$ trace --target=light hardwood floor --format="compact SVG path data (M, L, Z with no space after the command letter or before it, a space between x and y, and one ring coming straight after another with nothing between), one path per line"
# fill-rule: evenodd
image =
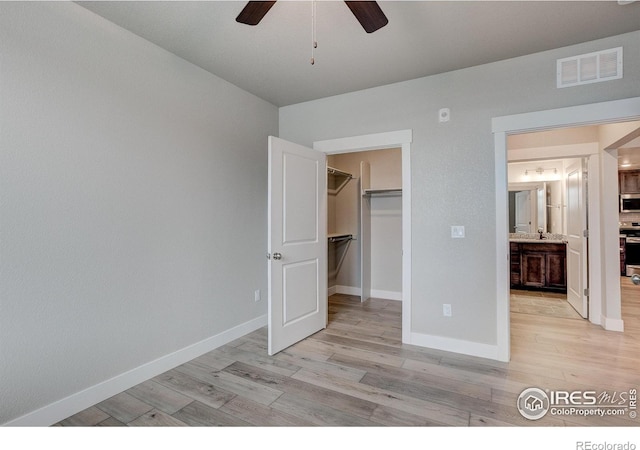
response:
M556 317L582 320L582 318L572 306L568 303L566 294L538 291L517 290L513 289L510 292L510 304L511 312Z
M623 279L623 315L626 333L607 332L587 321L511 313L512 360L504 363L401 344L401 302L373 299L362 305L355 297L336 295L330 299L328 328L272 357L266 353L266 329L261 329L106 400L56 424L62 426L440 426L639 426L640 420L623 417L546 416L538 421L525 420L516 409L516 399L523 389L534 386L544 389L627 391L640 386L640 288Z

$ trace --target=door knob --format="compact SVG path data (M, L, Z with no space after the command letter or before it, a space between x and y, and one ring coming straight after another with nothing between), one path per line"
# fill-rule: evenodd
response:
M631 276L631 280L635 286L640 284L640 275L636 274L634 274Z
M272 258L275 260L281 260L282 258L282 257L281 253L275 252L277 253L273 253Z

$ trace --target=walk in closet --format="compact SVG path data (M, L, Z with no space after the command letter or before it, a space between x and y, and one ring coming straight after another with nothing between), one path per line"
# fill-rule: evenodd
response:
M328 277L329 295L339 293L360 296L363 302L371 297L400 300L402 288L402 180L401 148L341 154L328 156Z

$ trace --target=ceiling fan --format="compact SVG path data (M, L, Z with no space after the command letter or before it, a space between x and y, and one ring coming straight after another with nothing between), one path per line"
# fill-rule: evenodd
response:
M376 1L344 1L368 34L372 33L388 24L388 20ZM249 1L237 17L237 22L249 25L257 25L277 1Z

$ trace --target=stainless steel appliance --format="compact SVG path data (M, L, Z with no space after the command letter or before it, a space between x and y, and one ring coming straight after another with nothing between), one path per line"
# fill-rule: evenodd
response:
M620 212L627 213L640 212L640 193L636 193L632 194L620 194Z
M634 223L629 228L620 228L620 235L626 235L624 252L625 256L626 272L626 276L631 276L635 274L640 274L640 223Z

